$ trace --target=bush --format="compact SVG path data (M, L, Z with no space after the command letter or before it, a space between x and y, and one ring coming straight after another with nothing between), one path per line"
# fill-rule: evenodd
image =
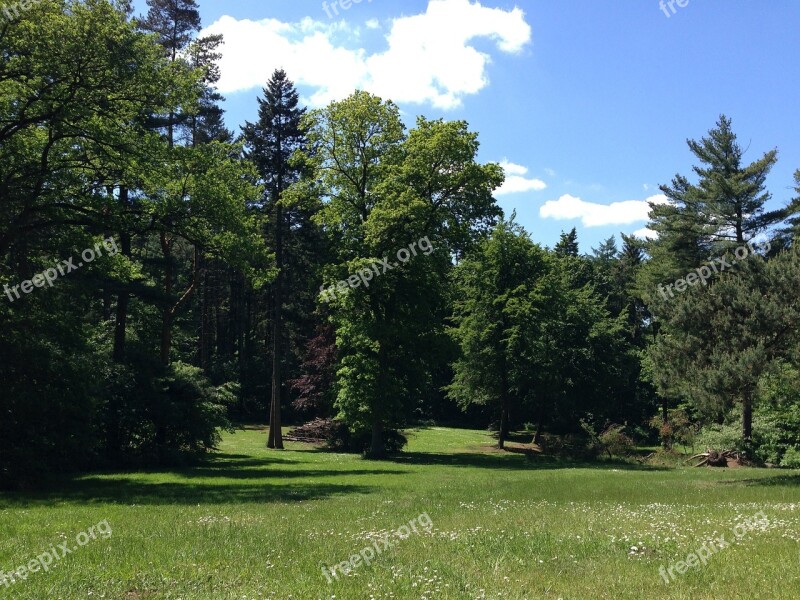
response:
M344 422L336 419L322 419L318 418L292 430L288 437L290 439L315 443L324 443L327 448L336 451L362 453L367 451L371 445L371 432L367 430L352 432ZM399 452L407 443L407 439L399 430L388 430L383 432L385 450L390 453Z
M96 461L99 448L97 415L102 396L97 375L103 368L102 358L78 337L75 329L47 314L35 314L25 326L15 326L16 321L0 310L0 332L4 341L0 346L0 458L0 488L30 487L49 474L73 472L91 467ZM45 341L44 332L60 336L60 345Z
M635 448L633 440L623 432L625 427L621 425L611 425L604 432L600 434L599 439L603 447L603 451L612 456L621 457L626 457L632 454Z
M597 455L603 453L608 454L612 459L614 456L621 457L626 457L633 453L635 445L632 439L624 433L626 425L611 424L607 426L601 433L597 434L597 429L591 420L591 415L586 419L581 419L580 423L582 429L591 441L592 451Z
M683 444L684 446L694 448L697 442L698 427L692 421L685 409L669 409L666 423L661 413L651 419L649 425L658 431L662 446L669 449L673 448L675 443Z
M781 464L781 459L787 449L793 445L797 438L786 431L786 425L777 415L761 409L754 416L753 423L752 446L751 450L753 458L762 463ZM697 443L703 450L710 449L719 451L730 450L745 452L746 448L742 438L741 414L739 410L731 412L728 423L721 425L711 425L703 428L697 437Z
M795 469L800 469L800 447L796 446L792 446L786 450L780 463L780 466Z
M741 425L737 423L719 425L717 424L707 426L701 430L697 436L696 442L698 446L704 450L709 449L720 451L729 450L743 451L743 445Z
M599 455L599 446L593 442L591 438L583 434L574 434L558 435L547 433L541 433L539 444L544 453L555 456L559 456L583 460L593 460Z
M139 357L133 365L114 365L105 376L107 382L102 419L104 450L107 466L122 465L133 467L142 467L156 465L181 465L214 448L220 440L220 429L232 430L227 415L229 405L236 401L236 390L229 384L215 388L198 368L178 362L165 369L151 358Z

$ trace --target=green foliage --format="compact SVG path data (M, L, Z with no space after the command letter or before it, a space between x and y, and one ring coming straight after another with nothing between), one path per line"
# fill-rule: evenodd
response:
M700 431L696 438L696 442L699 448L719 451L730 450L735 450L740 451L744 450L741 432L741 428L737 422L732 422L727 424L715 424L707 426Z
M623 316L614 319L593 286L576 279L575 262L583 259L548 252L533 243L525 232L512 222L503 221L496 227L491 237L459 265L455 280L458 287L453 334L463 352L454 365L454 381L448 389L451 397L465 407L476 404L492 406L506 434L508 429L504 424L513 413L515 422L522 423L526 417L535 419L540 432L544 424L560 431L574 430L580 416L593 409L611 420L625 410L611 402L618 390L629 383L626 361L635 358L625 352Z
M635 444L632 438L624 433L625 425L611 425L599 435L599 439L602 444L604 451L613 457L619 457L623 458L631 455L635 449Z
M780 465L787 468L796 469L800 469L800 446L792 446L786 450L781 461Z
M431 251L415 251L412 259L397 268L380 267L370 282L340 294L326 307L335 326L339 353L336 409L352 431L373 430L372 455L380 456L382 432L403 422L426 397L437 392L432 378L441 368L445 343L443 330L448 294L446 286L452 255L463 253L499 213L491 192L503 182L499 166L477 164L477 135L468 131L466 123L418 120L416 128L406 134L396 105L361 91L350 97L309 115L307 122L310 150L305 161L314 168L312 179L321 182L324 205L316 218L328 234L335 258L324 274L328 285L354 277L358 273L399 257L398 252L425 238Z
M694 448L697 442L698 426L692 419L686 410L682 408L676 409L669 409L666 420L661 412L650 420L649 425L658 430L661 441L664 448L671 449L676 443L689 447Z
M795 301L796 290L800 284L800 254L790 250L768 261L754 255L737 264L737 272L723 274L717 281L705 286L696 286L668 302L654 303L653 310L658 315L663 330L650 349L653 364L659 366L654 375L660 392L667 397L686 399L699 414L708 420L715 420L726 414L735 403L744 406L743 413L755 405L761 379L776 370L798 347L797 329L787 324L797 322L800 308ZM743 417L743 428L747 430L750 419Z
M600 430L596 424L593 415L589 415L579 421L581 429L586 436L588 453L596 455L605 454L610 458L618 457L625 458L632 454L635 449L635 444L632 438L625 433L626 425L610 424Z
M731 413L724 424L714 424L704 427L697 436L696 442L699 449L710 449L719 451L728 450L735 450L741 452L751 451L753 457L762 463L767 463L775 465L783 464L783 458L787 451L795 445L797 438L797 431L787 431L786 425L778 419L777 415L761 409L754 418L752 444L746 445L742 440L740 423L741 417L741 412L737 410Z

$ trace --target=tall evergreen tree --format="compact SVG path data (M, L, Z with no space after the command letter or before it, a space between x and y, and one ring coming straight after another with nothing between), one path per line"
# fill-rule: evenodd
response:
M169 59L173 62L177 60L180 53L187 49L201 25L201 18L196 0L146 0L149 8L147 15L139 20L139 24L142 30L156 34L159 42Z
M698 141L692 139L687 144L700 163L694 170L699 179L698 185L690 186L688 191L698 210L696 215L710 232L710 239L715 251L723 252L734 246L742 246L784 219L784 210L766 210L766 204L772 196L765 188L766 177L777 161L777 150L771 150L752 163L744 164L744 152L738 143L730 119L723 115L707 136Z
M777 160L777 151L772 150L751 164L744 164L744 153L737 141L730 119L722 115L706 137L686 142L699 164L692 169L699 180L695 185L682 175L676 175L671 185L660 186L667 199L666 203L651 203L651 222L647 226L659 235L646 244L650 259L639 273L639 291L657 318L654 335L663 323L658 310L667 300L663 285L674 282L709 261L709 256L720 256L751 241L784 218L785 211L767 211L765 206L771 196L765 189L765 179ZM668 412L668 398L664 397L662 410L665 418ZM676 389L661 386L662 390Z
M800 253L792 249L770 260L755 256L739 264L736 273L726 273L708 286L696 286L657 308L664 325L663 331L650 351L655 370L656 383L663 394L688 399L700 413L711 419L718 419L737 403L742 408L742 440L746 448L752 440L754 404L761 378L775 369L784 361L792 361L800 341L797 324L800 319L800 306L796 301L796 291L800 285Z
M568 233L562 232L559 241L554 248L554 251L560 256L568 256L577 257L579 254L579 247L576 228L574 228Z
M218 62L222 56L219 50L224 41L222 35L213 35L198 39L190 46L190 65L202 73L201 87L202 91L196 114L192 115L190 120L191 136L191 144L196 145L213 141L228 142L233 142L233 133L224 125L224 111L220 105L225 99L217 90L215 86L219 81L221 74Z
M737 247L746 244L784 219L786 210L766 210L766 204L772 196L765 190L765 179L777 160L777 150L766 152L760 159L748 164L744 164L744 152L738 143L730 119L722 115L707 137L686 142L699 164L692 169L699 178L695 185L682 175L676 175L671 184L660 187L669 202L663 203L651 203L651 221L647 227L659 234L646 245L651 259L643 271L642 288L650 297L659 284L674 281L708 261L709 255L720 256Z
M794 173L795 187L795 191L798 195L792 200L786 210L787 224L781 233L784 240L784 245L794 247L800 244L800 168Z
M281 427L281 409L283 398L283 366L285 348L284 303L283 290L286 279L285 242L287 223L283 201L284 192L299 179L300 170L289 162L292 155L305 144L305 135L301 123L306 109L299 107L298 92L283 70L276 70L263 91L263 98L258 98L259 118L256 123L247 123L242 129L247 148L247 155L255 164L265 188L265 209L274 213L274 246L278 275L272 287L272 381L270 408L270 424L268 448L283 449Z
M495 228L490 237L479 246L478 250L459 265L455 277L459 290L455 318L457 326L452 332L463 352L454 365L454 381L448 388L450 396L465 408L472 404L491 405L499 417L498 447L503 449L510 432L510 413L521 408L521 391L527 388L525 382L530 376L534 340L527 334L530 316L537 312L535 289L539 278L543 277L548 268L544 251L533 243L521 227L513 222L503 220Z

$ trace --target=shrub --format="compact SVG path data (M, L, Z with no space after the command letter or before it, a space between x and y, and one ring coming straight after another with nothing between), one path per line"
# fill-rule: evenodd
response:
M336 419L322 419L318 418L292 430L287 439L317 443L324 443L327 448L337 451L362 453L368 450L371 445L371 432L367 430L352 432L344 422ZM386 450L391 453L398 452L407 444L407 439L399 430L386 430L383 437Z
M797 438L788 431L786 422L782 422L779 416L762 409L757 412L753 419L752 452L752 458L763 463L781 464L781 458L789 447L793 446ZM741 414L738 410L732 412L729 416L729 422L721 425L716 424L707 426L701 430L697 437L697 444L703 449L710 449L719 451L732 450L742 452L746 450L742 437Z
M795 469L800 469L800 447L796 446L792 446L786 450L780 463L780 466Z
M624 433L625 426L619 425L610 425L604 432L599 435L599 440L603 447L603 451L607 453L611 456L622 457L626 457L632 454L635 448L635 445L632 439Z
M743 446L741 425L737 422L720 425L718 424L710 425L702 429L699 433L696 441L697 445L703 449L710 449L719 451L728 450L743 450Z

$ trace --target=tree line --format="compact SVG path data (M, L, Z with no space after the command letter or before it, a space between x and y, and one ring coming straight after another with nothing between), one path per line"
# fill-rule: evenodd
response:
M513 431L527 427L534 439L613 429L644 441L659 438L665 447L703 435L775 463L800 457L800 375L796 369L799 198L772 212L764 182L778 155L776 151L746 165L729 119L722 117L706 138L688 143L698 162L693 183L681 174L662 189L670 202L652 206L650 227L659 237L646 241L624 235L581 254L575 229L551 249L539 245L492 197L505 177L500 165L478 161L479 138L466 122L419 118L408 128L394 103L360 90L319 110L305 109L288 74L278 69L264 85L256 121L228 130L217 89L221 36L197 37L202 25L195 0L148 0L148 14L134 17L129 1L46 0L0 28L0 279L11 287L103 241L118 249L13 302L0 297L0 472L4 485L31 481L46 473L104 467L181 464L213 448L232 421L269 421L268 447L283 448L282 424L323 419L326 437L377 458L403 446L403 426L434 422L495 428L502 448ZM679 280L714 258L733 257L740 246L768 240L771 247L674 295L659 294L658 287ZM742 424L735 437L728 439L732 421Z

